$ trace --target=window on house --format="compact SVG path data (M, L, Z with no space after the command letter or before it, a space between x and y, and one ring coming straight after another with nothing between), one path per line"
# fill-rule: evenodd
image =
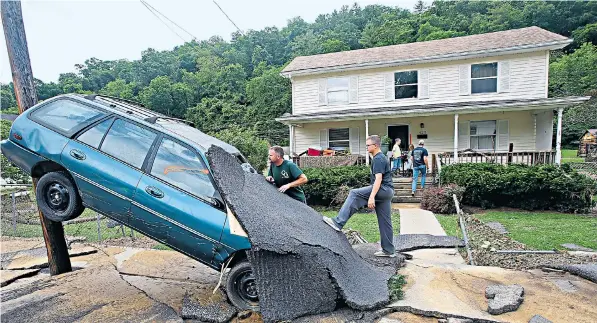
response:
M329 105L336 104L345 104L349 103L349 78L345 77L341 78L327 78L327 101Z
M418 71L407 71L405 72L398 72L394 74L395 88L395 99L412 98L417 98L418 90Z
M480 93L490 93L497 92L497 75L498 63L487 63L483 64L471 64L471 94Z
M349 128L341 128L337 129L329 129L329 142L328 144L331 149L336 150L349 150L350 145L349 136Z
M496 145L496 120L491 120L489 121L470 121L470 148L477 150L494 150Z

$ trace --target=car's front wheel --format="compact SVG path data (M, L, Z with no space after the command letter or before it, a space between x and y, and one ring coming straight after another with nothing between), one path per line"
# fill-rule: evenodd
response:
M226 287L228 297L234 306L241 310L248 310L259 311L259 307L257 289L255 278L250 263L247 261L243 261L236 264L231 270L228 276Z
M80 215L84 209L75 185L69 174L63 171L51 172L44 175L39 179L36 189L36 197L39 209L46 218L56 222L60 222L73 219Z

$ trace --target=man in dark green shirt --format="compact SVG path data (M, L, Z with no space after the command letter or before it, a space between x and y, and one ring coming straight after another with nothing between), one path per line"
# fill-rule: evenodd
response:
M306 175L300 170L298 166L291 162L283 159L284 153L283 148L276 146L272 146L269 151L269 159L271 163L266 180L274 183L278 187L280 192L285 193L289 196L306 204L306 198L304 192L299 186L308 182Z

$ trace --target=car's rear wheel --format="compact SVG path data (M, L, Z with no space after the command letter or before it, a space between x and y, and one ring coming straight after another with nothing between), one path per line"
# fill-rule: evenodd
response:
M257 289L255 278L250 263L247 261L243 261L236 264L231 270L228 276L226 287L228 297L234 306L241 310L248 310L259 311L259 307Z
M36 197L39 209L45 217L53 221L60 222L74 219L82 213L84 209L75 185L69 174L63 171L51 172L44 175L39 179L36 189Z

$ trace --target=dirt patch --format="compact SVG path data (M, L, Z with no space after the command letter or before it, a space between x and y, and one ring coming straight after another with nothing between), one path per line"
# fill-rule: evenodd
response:
M539 268L549 265L561 265L593 263L597 261L597 256L591 255L574 255L564 252L553 254L498 254L493 251L498 250L533 250L525 245L510 238L509 236L501 234L489 227L473 216L465 215L465 221L469 238L469 242L473 256L476 265L487 266L496 266L504 268L521 270ZM466 251L460 248L462 256L466 259Z

